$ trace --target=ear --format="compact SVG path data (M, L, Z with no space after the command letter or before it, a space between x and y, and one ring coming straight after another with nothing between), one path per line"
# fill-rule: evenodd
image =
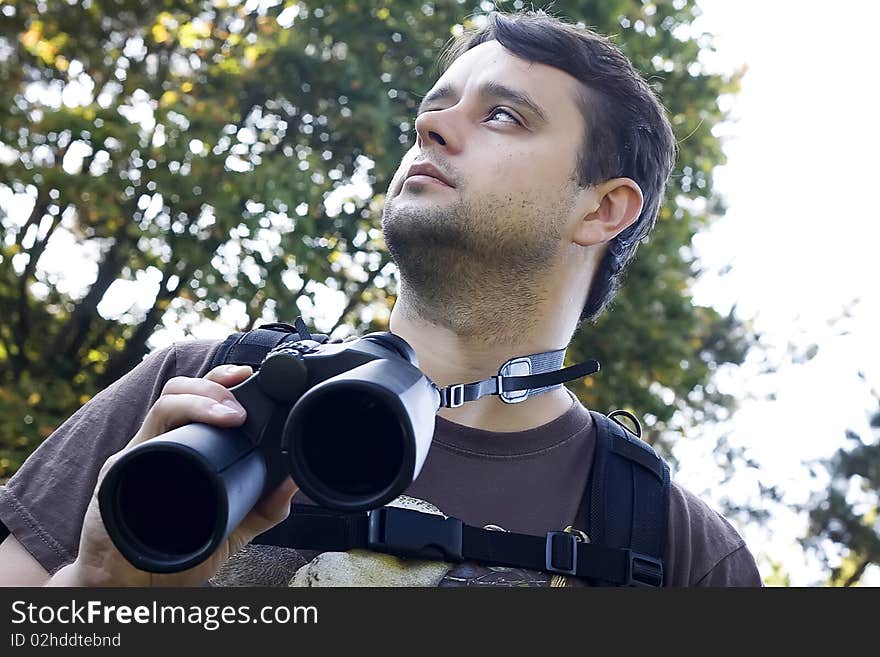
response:
M615 178L584 190L588 212L580 217L573 231L572 240L582 246L590 246L608 242L632 224L640 215L643 205L643 196L638 184L628 178Z

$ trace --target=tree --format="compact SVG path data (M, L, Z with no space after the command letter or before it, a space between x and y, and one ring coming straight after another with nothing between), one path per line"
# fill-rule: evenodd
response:
M328 0L319 6L283 0L155 0L88 0L75 4L59 0L14 0L4 5L0 50L0 135L4 168L2 192L33 204L25 217L12 216L10 201L0 202L3 237L0 253L0 412L0 475L13 473L27 453L96 392L134 366L150 350L149 339L164 323L217 318L224 308L240 302L248 318L238 328L309 314L315 293L324 285L343 291L347 300L336 331L351 333L385 329L397 282L378 227L384 192L403 152L413 143L413 112L436 75L436 57L451 35L492 8L486 1L472 6L462 0L361 2ZM741 71L725 77L702 72L696 58L711 40L687 31L699 9L688 0L570 2L562 14L612 36L662 96L680 144L680 154L656 232L631 265L628 282L611 311L593 327L582 329L569 349L568 362L597 357L603 374L571 385L588 406L603 410L625 406L646 419L652 438L686 432L688 423L709 421L735 404L712 387L711 374L721 363L740 363L756 336L739 319L693 304L687 290L700 271L689 245L694 234L725 210L712 185L712 169L725 160L712 126L725 119L717 98L737 92ZM51 240L65 233L96 254L91 284L84 291L68 290L41 259ZM114 281L152 277L156 297L117 316L103 316L97 309ZM374 190L367 198L344 191L360 170ZM498 9L522 8L522 2L498 1Z
M808 533L801 541L804 547L815 553L829 570L828 584L832 586L852 586L859 583L869 566L880 566L880 473L880 394L873 392L879 407L870 415L869 424L875 434L872 440L864 440L855 432L849 429L845 432L849 447L840 448L826 463L818 463L812 475L817 476L817 470L824 470L829 478L827 489L814 495L806 507L809 517ZM865 379L863 374L859 373L860 378Z

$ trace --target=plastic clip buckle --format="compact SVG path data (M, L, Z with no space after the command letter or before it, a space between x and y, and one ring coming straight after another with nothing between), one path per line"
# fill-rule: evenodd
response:
M545 557L545 569L550 572L575 576L577 568L577 549L578 537L572 533L561 531L553 531L547 533ZM557 539L561 539L570 543L570 567L564 567L555 563L554 558L554 543Z
M456 408L462 406L464 402L464 384L454 384L443 389L442 393L443 395L442 401L444 406L450 408Z
M367 545L369 549L397 555L462 561L462 522L458 518L446 517L393 507L383 507L369 512Z
M625 586L654 587L661 587L663 579L663 566L661 561L637 552L628 551L626 579Z

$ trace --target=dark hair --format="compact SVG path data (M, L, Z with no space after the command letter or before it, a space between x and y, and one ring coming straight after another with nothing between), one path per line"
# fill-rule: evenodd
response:
M578 182L583 187L597 184L616 177L629 177L639 185L643 195L643 209L634 223L611 240L595 274L587 300L578 322L594 322L610 304L620 287L622 272L635 255L638 245L651 232L664 197L666 183L675 160L676 142L663 106L653 91L624 54L607 38L585 27L571 24L538 10L514 13L490 12L484 26L468 29L450 41L439 58L440 70L444 71L464 52L486 41L496 40L513 54L528 61L545 64L567 72L583 84L577 101L585 122L585 138L577 163Z

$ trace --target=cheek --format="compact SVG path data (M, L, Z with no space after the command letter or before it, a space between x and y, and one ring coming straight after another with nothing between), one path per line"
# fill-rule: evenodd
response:
M492 167L492 177L496 184L502 189L508 190L518 196L543 196L549 191L558 188L560 183L565 177L558 154L549 154L545 151L540 151L533 149L524 149L504 155L496 159Z
M403 177L408 170L412 163L416 158L419 152L418 146L414 145L405 153L398 168L393 176L391 181L389 184L389 189L394 195L398 192L403 181Z

